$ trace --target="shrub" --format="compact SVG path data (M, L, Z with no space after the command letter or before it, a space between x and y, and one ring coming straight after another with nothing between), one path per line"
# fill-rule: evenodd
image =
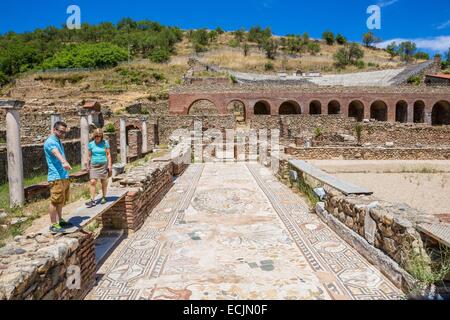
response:
M230 79L233 84L237 84L238 82L235 76L234 75L230 75Z
M171 55L168 49L164 48L159 48L152 50L152 51L149 55L150 62L151 61L155 63L164 63L170 60L170 55Z
M104 132L109 133L115 133L115 127L113 123L109 123L105 126L104 131Z
M322 136L322 132L321 128L317 127L316 129L315 127L314 135L315 133L315 138L318 138Z
M347 43L347 39L341 34L337 34L339 35L336 35L336 41L339 45L343 45Z
M9 82L9 78L1 71L0 72L0 87L8 83Z
M335 42L335 38L333 32L329 31L325 31L322 35L322 39L325 40L328 45L333 45Z
M312 55L315 55L320 52L321 48L319 43L313 42L309 42L307 45L308 52Z
M415 76L410 76L407 81L408 84L416 85L417 86L421 84L421 77L418 75L413 75Z
M274 70L274 64L273 66L272 62L268 61L270 62L265 63L264 67L265 69L265 71L269 71Z
M43 69L66 68L100 68L113 67L117 66L119 62L128 60L128 51L115 45L108 43L101 43L99 44L88 44L72 45L55 54L52 58L46 59L42 65Z
M360 60L357 60L355 64L358 69L363 69L365 68L365 64L364 61Z

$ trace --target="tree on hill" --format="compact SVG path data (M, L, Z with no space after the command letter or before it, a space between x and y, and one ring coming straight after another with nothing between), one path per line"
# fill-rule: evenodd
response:
M408 62L410 62L415 53L417 48L415 43L410 41L406 41L399 44L398 52L403 61Z
M371 47L376 43L381 41L381 39L377 37L370 31L363 35L363 39L362 41L365 46L369 48L370 47Z
M364 52L357 43L351 43L351 44L339 49L334 56L336 66L342 68L348 65L352 64L357 65L359 60L363 58L364 56Z
M345 38L342 34L338 34L337 36L336 34L336 42L340 45L345 45L347 42L346 36Z
M394 58L399 55L398 48L396 42L391 42L386 48L386 51L390 56L391 61Z
M246 41L243 45L243 50L244 56L247 56L249 52L250 48L247 42Z
M244 42L245 34L245 29L241 28L233 32L234 37L238 44L240 44L243 40Z
M224 31L221 27L218 27L214 30L220 35L224 33Z
M272 32L270 28L268 27L265 29L263 29L259 26L253 26L249 31L247 39L249 42L253 42L258 44L259 48L263 48L264 44L272 37Z
M420 52L417 52L414 56L415 59L420 60L429 60L430 58L429 54L428 53L419 51Z
M328 45L332 45L336 42L335 41L334 33L330 31L326 31L322 33L322 38Z
M267 58L273 60L275 59L278 47L278 43L276 39L272 38L268 38L263 44L263 48L265 52Z
M292 54L295 53L300 53L302 50L303 44L304 44L302 39L300 36L294 35L288 35L286 39L286 41L285 45L288 52Z
M310 42L307 45L307 49L308 51L311 55L315 55L319 53L321 49L320 44L316 42Z

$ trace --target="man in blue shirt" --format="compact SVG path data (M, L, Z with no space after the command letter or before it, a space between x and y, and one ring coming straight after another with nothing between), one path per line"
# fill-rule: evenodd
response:
M67 125L63 122L60 121L55 123L53 130L53 134L44 142L44 151L48 168L48 180L50 188L51 202L49 209L50 218L52 224L50 228L50 232L59 233L64 232L64 228L72 227L72 225L62 219L62 211L63 207L69 199L69 191L70 187L69 172L72 168L66 159L63 145L61 141L67 132Z

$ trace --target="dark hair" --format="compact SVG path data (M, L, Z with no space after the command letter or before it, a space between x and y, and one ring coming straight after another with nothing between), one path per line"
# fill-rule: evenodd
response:
M61 126L65 128L67 128L67 124L65 122L61 121L57 121L54 125L53 128L56 129L57 129Z

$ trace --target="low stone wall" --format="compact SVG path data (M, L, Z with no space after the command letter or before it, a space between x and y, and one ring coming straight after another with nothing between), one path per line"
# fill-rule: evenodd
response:
M446 160L450 159L450 148L375 148L353 147L317 147L309 148L287 147L285 149L285 153L300 159L328 160L332 159L349 160Z
M28 178L40 173L47 171L47 165L43 148L43 144L35 144L31 145L26 145L22 146L23 162L23 167L24 177ZM80 164L81 160L80 151L80 140L72 140L63 142L66 157L69 163L72 165ZM5 183L7 180L7 153L6 146L0 148L0 183Z
M158 133L159 139L161 144L168 144L170 136L178 129L186 129L190 131L194 130L194 122L197 121L201 122L203 131L214 128L223 131L226 129L235 129L236 125L234 116L199 116L177 115L170 115L172 116L160 117L158 119Z
M278 116L263 115L259 116L254 116L250 121L250 125L252 129L279 129L281 136L289 138L302 137L316 137L316 130L320 130L322 136L321 145L333 145L336 141L334 135L343 134L354 136L356 139L355 127L357 123L355 119L344 117L341 115L312 115ZM388 142L393 142L395 146L401 147L430 146L450 146L450 126L435 127L422 124L381 122L376 121L374 122L362 123L361 144L370 143L373 145L383 146Z
M404 147L413 147L418 145L429 146L437 146L441 147L446 146L450 147L450 126L435 127L427 125L408 124L381 122L375 122L373 123L367 123L363 124L363 130L361 136L361 143L371 143L377 145L383 145L387 142L393 142L395 146Z
M11 243L0 249L0 300L61 300L80 299L84 298L94 285L96 264L95 259L95 248L93 235L78 232L58 238L50 236L31 234L21 237L16 237L15 242ZM78 276L79 282L74 281Z
M424 264L424 268L431 263L433 257L429 256L430 243L433 243L433 249L443 250L426 235L418 229L418 225L424 223L439 223L439 219L432 215L415 209L407 205L390 203L369 195L345 195L339 191L303 173L291 164L283 154L279 160L280 165L276 174L281 180L290 185L289 171L296 171L301 182L311 188L323 187L326 193L322 203L317 204L316 211L319 216L344 239L371 262L401 289L408 290L417 285L417 282L407 271L411 264L412 257L422 257Z

